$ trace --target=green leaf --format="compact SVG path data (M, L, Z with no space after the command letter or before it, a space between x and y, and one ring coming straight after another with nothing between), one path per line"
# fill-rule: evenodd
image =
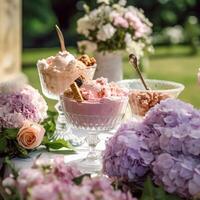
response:
M1 137L0 140L0 152L4 152L5 148L6 150L7 144L7 139L5 137Z
M48 118L45 119L42 123L43 127L44 127L46 132L45 133L46 136L50 139L51 139L55 131L56 127L55 119L56 115L56 113L54 112L48 111Z
M5 128L7 129L3 129L3 133L7 139L16 139L18 131L20 130L16 128L10 129L12 128Z
M69 142L64 140L65 139L60 139L52 141L48 141L44 142L43 140L43 145L44 145L48 148L54 149L58 149L63 148L63 147L68 148L73 150L73 148Z
M139 200L155 200L154 193L154 188L151 180L150 177L148 177L144 184L144 187L141 199Z
M59 154L66 155L75 154L76 153L75 150L70 149L64 150L59 150L61 149L57 150L48 150L51 152L55 154Z
M76 185L80 185L81 184L84 177L89 177L90 179L91 175L89 174L84 174L80 176L74 178L73 181Z
M20 146L17 142L15 142L16 150L18 151L17 155L20 157L25 158L29 157L28 156L29 151Z
M178 196L166 193L162 187L156 187L152 182L150 178L151 177L148 177L144 184L144 188L142 192L142 196L141 196L140 200L180 200L182 199L178 197Z
M4 161L5 164L10 168L12 173L14 176L14 178L17 178L18 176L18 172L15 168L14 165L8 157L6 157Z

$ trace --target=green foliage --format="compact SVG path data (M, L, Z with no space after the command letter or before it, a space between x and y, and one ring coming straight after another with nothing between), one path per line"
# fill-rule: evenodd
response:
M19 130L15 128L11 129L5 129L4 127L0 133L0 156L3 157L7 156L10 157L14 157L16 156L21 157L23 158L28 157L28 153L29 151L23 148L17 143L16 139L18 131Z
M51 139L56 128L56 126L55 119L57 114L55 113L57 112L48 111L48 116L42 123L42 124L46 131L45 134L45 138L46 136L48 140L52 140Z
M28 150L20 146L17 141L17 134L19 130L20 129L12 128L4 128L0 133L0 155L1 157L5 157L7 156L11 158L16 157L27 158L32 150ZM44 145L48 151L58 150L62 148L66 148L65 152L62 153L68 154L75 153L74 149L73 148L69 142L62 139L54 140L52 140L52 137L56 128L55 117L56 117L56 113L54 112L48 111L48 117L43 121L41 125L45 128L45 135L42 142L42 145Z
M145 183L144 184L144 188L142 192L142 196L141 196L140 200L182 200L177 196L168 194L162 189L164 188L154 186L150 178L148 177Z
M73 180L73 181L76 185L80 185L81 184L84 177L88 177L91 178L91 174L84 174L78 177L75 177Z

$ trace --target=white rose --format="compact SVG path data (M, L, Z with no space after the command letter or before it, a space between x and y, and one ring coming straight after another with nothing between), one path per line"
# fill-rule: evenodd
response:
M129 54L132 53L138 58L136 59L138 59L143 56L144 52L143 53L144 44L140 42L136 42L132 40L133 41L129 41L129 43L126 43L126 50Z
M84 49L85 53L91 53L97 50L97 46L96 43L86 40L82 40L84 41L80 41L76 44L78 44L78 48L80 49Z
M118 4L122 6L125 6L127 4L127 0L119 0Z
M87 15L81 18L77 21L77 32L81 34L82 34L87 37L89 34L89 30L93 30L94 28L90 19Z
M97 0L97 3L100 4L102 3L107 4L109 5L110 1L111 0Z
M113 36L116 31L116 29L109 23L103 26L102 27L98 32L97 35L97 39L100 41L105 41L113 37Z

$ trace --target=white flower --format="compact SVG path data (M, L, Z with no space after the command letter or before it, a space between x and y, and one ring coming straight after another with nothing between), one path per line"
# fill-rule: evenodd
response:
M87 53L91 53L97 50L97 44L93 42L87 40L84 40L80 41L76 44L78 44L78 48L80 49L84 49L84 52Z
M109 23L103 26L102 27L98 32L97 35L97 39L100 41L105 41L113 37L113 36L116 31L116 29Z
M89 34L89 30L94 30L95 26L94 28L93 24L88 15L83 16L85 17L80 18L77 22L77 32L86 36L86 38Z
M142 42L138 41L139 42L134 41L129 33L127 33L125 37L126 49L127 52L129 53L133 53L137 58L138 59L143 56L144 52L143 53L144 45Z
M111 0L97 0L97 3L100 4L102 3L107 4L109 5L110 1Z
M125 6L127 4L127 0L119 0L118 4L122 6Z

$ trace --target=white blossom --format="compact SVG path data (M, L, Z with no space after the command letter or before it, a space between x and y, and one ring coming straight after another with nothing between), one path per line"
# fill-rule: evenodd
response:
M127 43L126 44L126 51L129 53L133 53L137 58L137 59L141 58L144 54L143 50L144 46L145 45L141 42L137 42L133 40Z
M82 34L87 37L89 34L89 30L94 30L95 26L94 28L93 23L91 23L91 21L88 15L83 16L85 17L79 19L77 22L77 29L78 33Z
M105 41L113 37L113 36L116 31L116 29L109 23L105 25L98 31L97 35L97 39L100 41Z
M100 4L102 3L107 4L109 5L110 1L111 0L97 0L97 3Z

